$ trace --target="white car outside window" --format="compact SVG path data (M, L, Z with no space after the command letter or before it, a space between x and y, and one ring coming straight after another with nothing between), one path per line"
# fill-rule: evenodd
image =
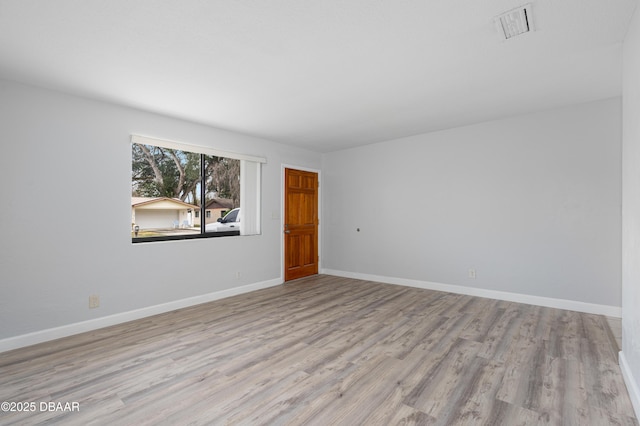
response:
M240 231L240 219L239 214L240 208L236 208L227 213L223 218L218 219L218 221L213 223L208 224L204 227L206 232L213 232Z

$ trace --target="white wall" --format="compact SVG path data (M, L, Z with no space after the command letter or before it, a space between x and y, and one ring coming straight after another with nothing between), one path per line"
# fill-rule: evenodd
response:
M7 82L0 80L0 138L2 145L0 160L0 284L0 348L14 345L9 338L61 327L60 335L83 329L66 326L89 321L88 328L119 320L118 314L152 307L177 301L257 283L277 283L281 278L281 228L279 219L271 219L272 212L281 217L281 163L320 169L321 155L259 139L135 110ZM130 233L130 213L131 133L135 133L265 157L268 162L263 167L263 234L259 236L220 238L132 245ZM94 293L100 296L100 308L88 310L88 297ZM31 341L18 339L16 345ZM38 338L57 335L45 333Z
M463 286L467 288L511 293L604 306L606 311L619 313L621 303L621 101L617 98L567 108L505 119L326 154L323 158L323 197L324 225L323 268L329 272L354 276L391 278L389 282L419 282ZM476 269L476 280L468 277L470 268Z
M622 314L623 349L620 358L625 379L636 413L640 418L640 246L640 9L636 10L624 43L623 64L623 221Z

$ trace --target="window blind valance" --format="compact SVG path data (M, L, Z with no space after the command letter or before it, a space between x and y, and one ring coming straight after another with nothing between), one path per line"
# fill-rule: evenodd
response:
M212 156L229 158L233 159L249 161L259 163L265 163L267 162L266 158L257 156L243 154L221 150L209 147L168 140L133 134L131 137L131 142L134 143L148 145L152 145L164 148L182 150L186 150Z

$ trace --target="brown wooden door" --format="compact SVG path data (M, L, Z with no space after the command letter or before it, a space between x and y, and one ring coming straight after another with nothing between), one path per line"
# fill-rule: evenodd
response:
M289 169L285 169L284 243L285 281L296 279L318 273L319 258L318 253L318 173Z

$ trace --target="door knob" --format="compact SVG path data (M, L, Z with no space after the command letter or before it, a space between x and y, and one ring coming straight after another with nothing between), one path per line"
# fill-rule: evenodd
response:
M289 230L285 230L284 232L288 234L292 231Z

